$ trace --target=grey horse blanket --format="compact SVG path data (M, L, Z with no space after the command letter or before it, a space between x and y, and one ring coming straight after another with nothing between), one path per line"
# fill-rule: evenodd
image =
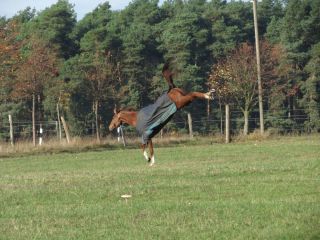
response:
M138 112L136 128L138 132L142 137L142 144L145 144L163 128L177 111L177 108L175 104L168 96L167 92L158 98L155 103L143 108Z

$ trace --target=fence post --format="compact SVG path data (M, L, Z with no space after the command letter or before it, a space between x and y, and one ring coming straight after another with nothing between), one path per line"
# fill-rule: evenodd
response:
M121 127L120 125L117 129L117 138L118 142L120 142L121 134Z
M225 107L225 129L226 127L225 134L225 142L228 143L230 142L230 111L229 104L226 104Z
M126 147L126 141L124 135L123 129L121 125L120 124L120 129L122 140L124 147Z
M65 120L63 116L61 116L61 120L63 125L64 130L66 135L67 143L70 143L70 137L68 128Z
M189 133L190 138L193 138L193 133L192 122L192 118L190 113L188 113L188 119Z
M58 121L55 121L55 128L57 136L58 140L59 138L59 134L58 125Z
M58 126L59 134L58 136L60 141L61 141L62 137L61 124L60 119L60 115L59 104L58 102L56 107L57 109Z
M12 146L14 146L14 142L13 127L12 116L10 113L8 117L9 117L10 132L10 141Z
M41 146L43 142L43 130L42 125L40 122L39 133L39 145Z

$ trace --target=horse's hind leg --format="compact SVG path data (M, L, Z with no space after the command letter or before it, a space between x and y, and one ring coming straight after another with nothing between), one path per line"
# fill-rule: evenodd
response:
M171 99L175 99L175 103L178 109L179 109L187 105L197 98L202 99L207 99L212 100L213 98L212 94L214 91L215 90L210 90L210 91L206 93L196 92L191 92L187 94L178 96L179 97L174 97Z

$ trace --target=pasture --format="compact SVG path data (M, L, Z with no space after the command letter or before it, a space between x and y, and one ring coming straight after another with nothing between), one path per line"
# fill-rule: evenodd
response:
M0 239L163 239L320 239L320 137L318 136L287 137L259 142L252 141L243 143L198 145L190 144L168 147L155 148L156 163L154 167L148 167L139 149L124 149L68 153L43 154L20 157L0 158ZM133 195L127 202L120 198L124 194Z

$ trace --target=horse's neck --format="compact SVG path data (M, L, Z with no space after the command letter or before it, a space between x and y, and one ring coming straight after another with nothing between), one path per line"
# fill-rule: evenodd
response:
M126 123L127 124L135 127L136 126L137 118L137 112L133 111L122 111L120 117L121 121Z

